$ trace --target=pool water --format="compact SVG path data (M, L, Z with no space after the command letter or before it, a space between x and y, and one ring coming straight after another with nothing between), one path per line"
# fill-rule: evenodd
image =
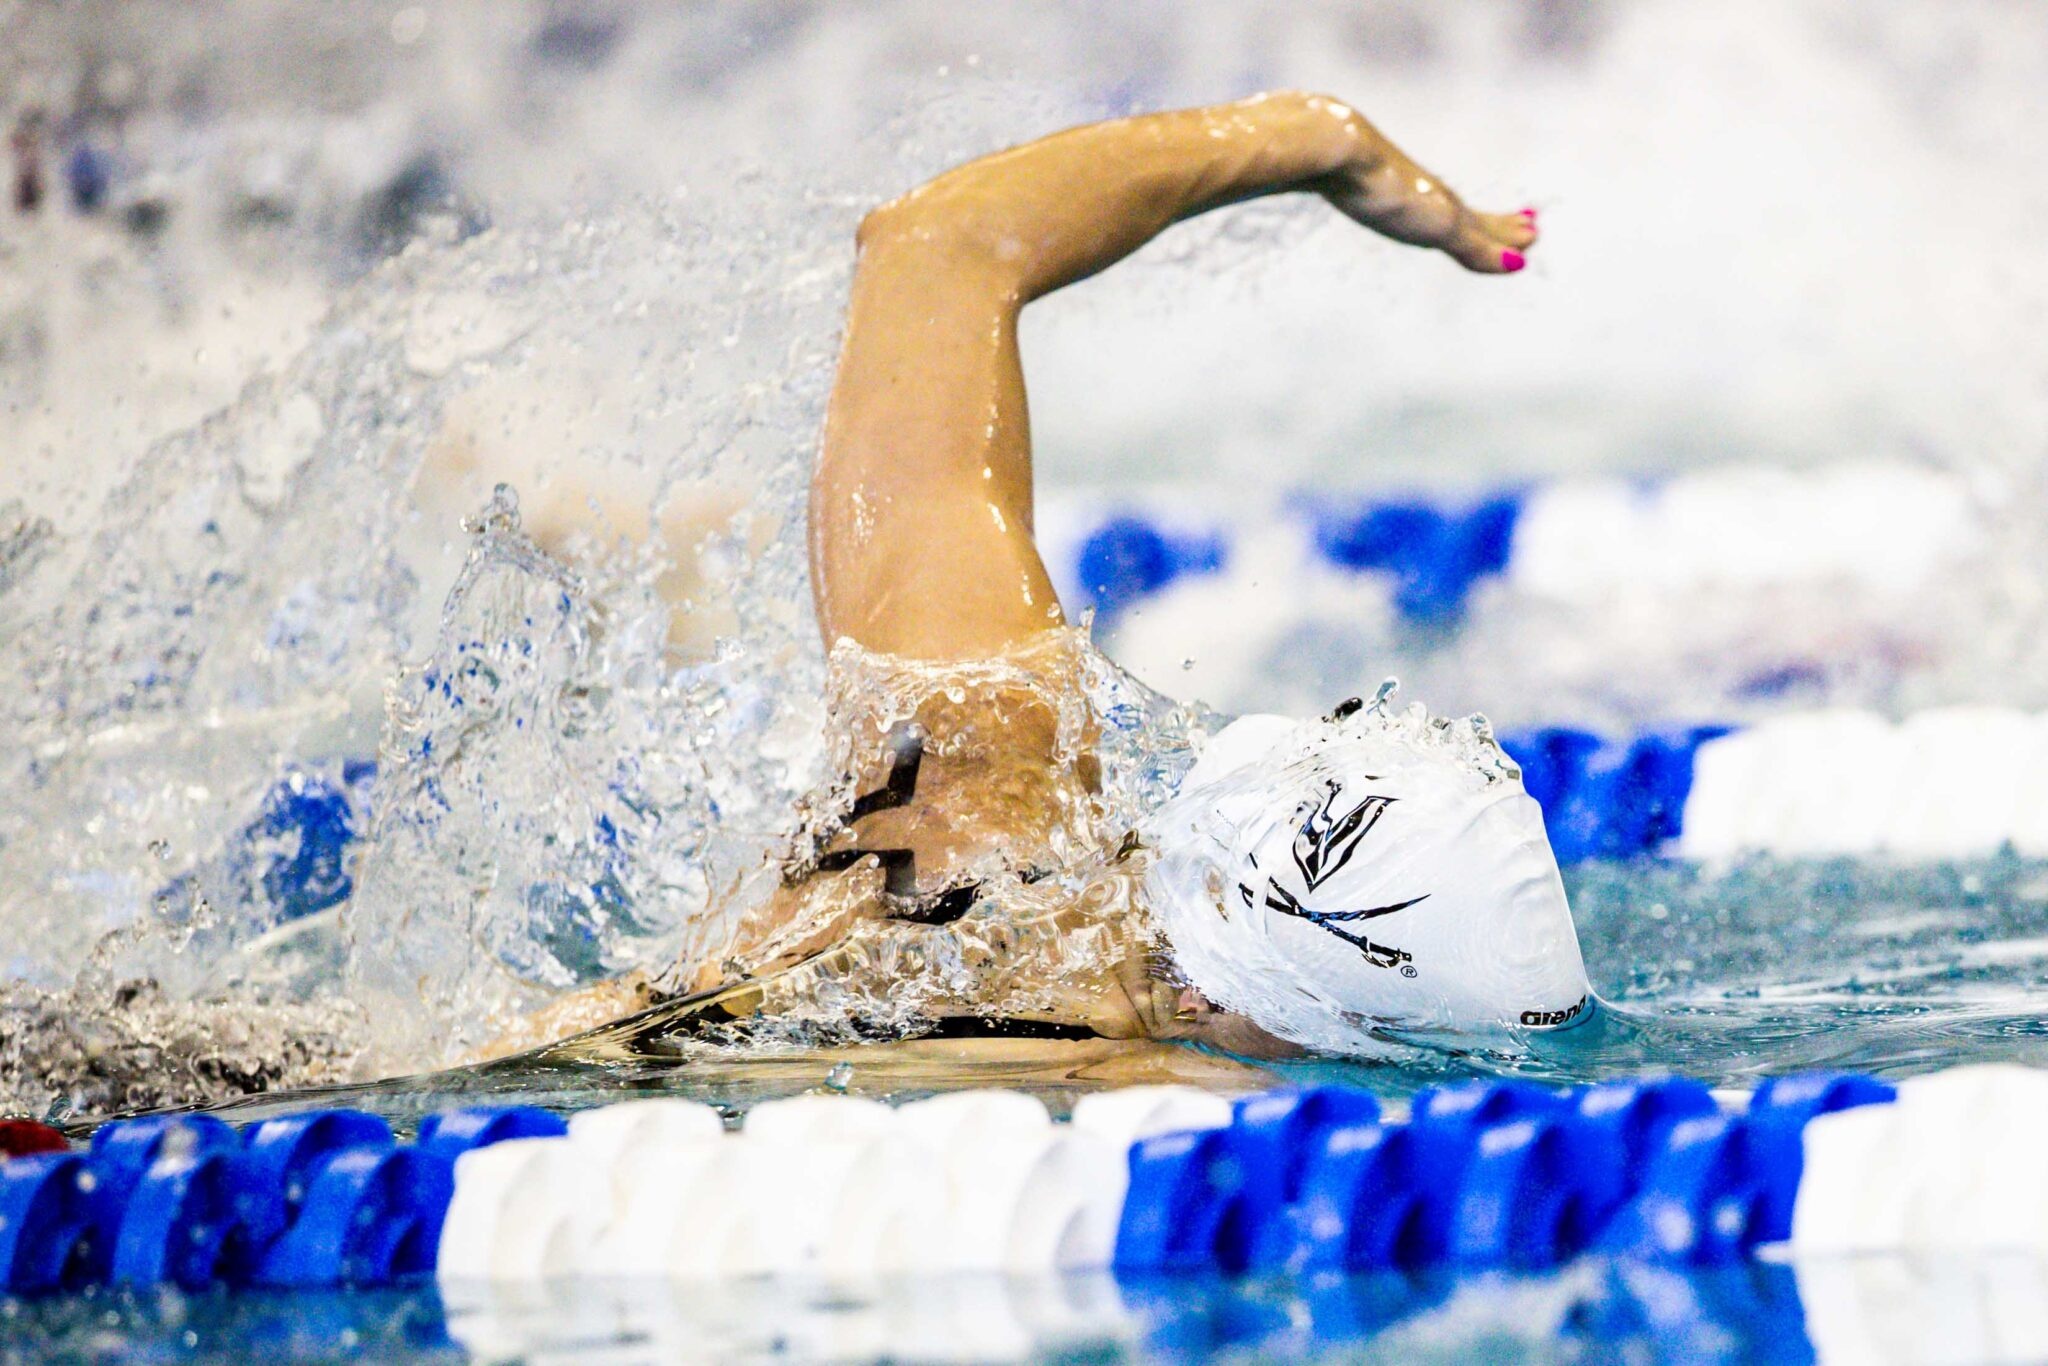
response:
M1820 864L1759 860L1724 872L1664 861L1579 865L1566 872L1584 957L1602 1005L1584 1025L1531 1036L1526 1051L1478 1052L1441 1040L1389 1038L1386 1058L1251 1064L1179 1046L1010 1040L934 1040L813 1051L775 1043L752 1051L708 1050L673 1061L578 1063L517 1057L479 1066L291 1095L257 1096L218 1108L235 1120L262 1118L323 1102L373 1110L404 1126L433 1109L492 1097L569 1110L641 1093L678 1094L738 1111L758 1101L823 1089L898 1101L947 1089L1002 1087L1032 1092L1061 1112L1086 1090L1141 1081L1181 1081L1232 1092L1319 1081L1361 1086L1389 1099L1460 1077L1512 1075L1562 1084L1668 1072L1735 1089L1790 1071L1847 1070L1895 1077L1978 1061L2048 1065L2048 1027L2038 986L2048 947L2048 863L2004 858L1907 870L1848 860Z
M961 1276L853 1287L759 1280L712 1284L562 1282L522 1287L397 1289L351 1292L112 1291L41 1301L0 1301L0 1362L129 1360L458 1362L462 1361L607 1362L898 1359L968 1361L1305 1361L1478 1362L1805 1363L1819 1361L1981 1362L2039 1360L2039 1300L2048 1290L2048 1264L2021 1258L1884 1258L1846 1264L1754 1265L1685 1270L1585 1259L1544 1275L1383 1274L1348 1278L1120 1282L1106 1275L1045 1280Z
M335 1086L367 1033L394 1070L434 1069L479 1043L489 1010L527 1010L575 983L673 962L819 776L817 651L798 530L860 209L965 156L1065 122L1300 83L1358 93L1477 194L1543 203L1547 244L1512 297L1341 234L1301 207L1255 207L1180 228L1141 261L1035 311L1027 328L1049 557L1130 512L1195 537L1119 596L1116 574L1062 586L1101 608L1097 640L1151 686L1235 710L1317 711L1396 672L1439 710L1485 709L1503 729L1750 723L1791 709L2048 702L2039 329L2038 133L2011 115L2043 81L2036 19L1993 3L1858 8L1824 0L1510 8L1405 0L1365 7L1195 3L1013 7L612 6L586 17L538 1L475 8L330 6L314 19L161 5L28 11L0 92L55 91L49 203L0 217L0 381L26 477L0 489L0 823L0 1098L81 1131L106 1114L204 1095L236 1122L341 1102L411 1125L453 1102L498 1096L567 1111L640 1094L689 1095L728 1110L818 1089L901 1100L967 1085L1027 1090L1061 1112L1091 1088L1175 1078L1227 1092L1330 1079L1396 1099L1450 1078L1512 1074L1555 1083L1673 1071L1731 1088L1808 1067L1902 1076L1973 1061L2048 1064L2048 865L2009 853L1962 862L1594 860L1566 870L1597 1013L1516 1053L1389 1036L1379 1058L1258 1066L1182 1048L978 1041L749 1050L620 1065L525 1059ZM2048 1269L2027 1260L1887 1259L1690 1272L1587 1260L1544 1275L1284 1281L587 1284L334 1293L115 1291L0 1303L0 1360L639 1360L894 1356L907 1359L2026 1360L2048 1356ZM1442 578L1415 556L1366 554L1367 505L1420 509L1443 543L1506 492L1530 498L1520 550ZM1755 553L1802 559L1866 460L1906 470L1906 538L1813 576ZM596 496L677 513L631 548L633 512L578 539L540 529ZM677 554L698 584L681 629L649 588ZM1711 226L1672 271L1673 234L1642 232L1653 221ZM520 486L534 540L489 495L500 476ZM1688 550L1658 559L1703 490ZM224 62L261 23L268 60ZM1481 92L1513 91L1518 117L1503 124Z
M1690 1269L1583 1258L1553 1272L1139 1281L1102 1274L1047 1280L942 1275L855 1286L757 1278L706 1284L652 1282L418 1286L358 1292L120 1290L0 1302L0 1361L97 1360L134 1354L179 1361L270 1359L616 1361L796 1359L1106 1360L1371 1359L1395 1361L2024 1361L2048 1346L2034 1307L2048 1291L2048 1266L2025 1259L1928 1255ZM780 1047L632 1064L563 1064L521 1059L364 1085L255 1097L219 1109L237 1123L336 1103L379 1112L407 1131L427 1112L493 1098L567 1111L653 1093L704 1099L732 1112L778 1097L823 1091L901 1100L965 1086L1021 1089L1063 1113L1083 1093L1107 1085L1174 1079L1234 1093L1321 1080L1364 1086L1389 1099L1459 1076L1510 1073L1562 1082L1672 1071L1739 1089L1770 1073L1838 1067L1901 1076L1977 1060L2048 1063L2048 1037L2036 996L2048 866L2009 858L1904 871L1867 864L1763 861L1712 873L1680 863L1581 864L1568 872L1590 974L1606 1001L1587 1025L1540 1038L1530 1054L1491 1056L1417 1046L1382 1060L1254 1066L1180 1047L1013 1040L932 1040L822 1051Z
M272 1359L622 1361L694 1359L1210 1360L1567 1361L2026 1361L2048 1347L2036 1307L2048 1290L2048 1263L1930 1254L1686 1269L1584 1258L1553 1272L1133 1281L1102 1274L1043 1281L942 1275L855 1287L762 1279L702 1284L576 1282L337 1292L118 1290L0 1304L1 1360L95 1359L133 1351L168 1360ZM657 1063L566 1065L521 1060L313 1093L253 1097L220 1110L238 1122L334 1103L380 1112L405 1130L434 1109L493 1097L568 1111L643 1094L684 1095L735 1111L781 1096L830 1091L898 1100L974 1085L1024 1090L1063 1113L1086 1090L1134 1081L1179 1080L1233 1092L1322 1080L1365 1086L1388 1098L1462 1075L1511 1073L1561 1081L1673 1071L1736 1088L1786 1070L1852 1068L1896 1077L1972 1061L2048 1062L2048 1037L2036 996L2048 867L2007 858L1903 873L1866 864L1761 862L1712 874L1681 863L1583 864L1569 872L1590 974L1607 1000L1596 1019L1512 1058L1419 1048L1381 1062L1320 1062L1254 1067L1188 1050L1037 1041L945 1040L831 1050L778 1048Z

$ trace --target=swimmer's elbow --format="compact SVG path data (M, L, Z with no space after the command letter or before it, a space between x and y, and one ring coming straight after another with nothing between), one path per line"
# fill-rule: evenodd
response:
M864 214L856 230L855 239L857 252L865 253L875 244L900 232L899 224L905 216L903 208L906 199L899 198L874 207Z
M891 201L868 210L862 217L856 229L855 236L856 251L863 253L887 231L895 201Z
M1008 240L956 196L932 194L927 187L878 206L864 214L856 232L856 248L864 267L882 260L900 262L917 270L936 270L956 279L966 274L984 278L999 278L1015 273L1022 252L1006 245Z

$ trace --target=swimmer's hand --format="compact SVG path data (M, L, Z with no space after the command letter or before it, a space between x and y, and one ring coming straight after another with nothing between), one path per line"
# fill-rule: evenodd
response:
M1422 168L1362 118L1347 110L1348 119L1355 123L1358 149L1344 168L1314 180L1313 185L1336 209L1377 233L1403 243L1440 250L1467 269L1479 273L1504 274L1521 270L1538 236L1535 209L1503 214L1480 213L1468 207L1440 178Z
M1302 1048L1265 1031L1244 1017L1215 1009L1199 992L1175 979L1163 955L1140 947L1117 957L1114 969L1043 983L1031 1005L1008 1004L999 1013L1005 1018L1084 1027L1100 1037L1117 1040L1147 1039L1196 1043L1253 1060L1280 1060L1304 1056ZM957 1011L978 1016L989 1013L982 1007Z
M605 980L565 993L551 1003L510 1023L498 1036L462 1059L465 1063L476 1064L537 1048L646 1009L662 996L646 973L636 970L617 978Z
M1144 1037L1163 1040L1194 1042L1242 1057L1258 1060L1282 1060L1304 1056L1304 1049L1262 1029L1246 1017L1215 1009L1196 989L1171 981L1151 955L1132 954L1120 963L1115 988L1104 994L1089 1023L1097 1032L1112 1038Z

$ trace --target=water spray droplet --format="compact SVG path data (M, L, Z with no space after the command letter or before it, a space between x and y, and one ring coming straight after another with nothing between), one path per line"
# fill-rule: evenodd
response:
M490 501L480 513L471 515L463 520L463 528L472 534L502 534L519 531L521 524L518 494L510 484L501 482L495 485Z

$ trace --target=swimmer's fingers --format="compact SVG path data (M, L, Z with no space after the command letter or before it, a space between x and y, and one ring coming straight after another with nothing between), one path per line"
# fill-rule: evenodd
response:
M1237 1056L1266 1061L1286 1060L1307 1056L1300 1046L1269 1033L1244 1016L1218 1009L1193 987L1172 989L1175 1007L1169 1028L1155 1037L1194 1041Z
M1140 1033L1147 1037L1166 1039L1186 1036L1186 1022L1180 1011L1180 992L1167 977L1164 963L1156 953L1140 949L1124 954L1118 961L1115 977L1115 989L1126 1005Z
M679 964L673 978L676 984L677 994L693 994L710 990L722 984L726 977L717 963L707 960L693 965Z
M1387 144L1380 155L1357 168L1326 177L1316 186L1334 207L1375 232L1404 243L1440 250L1475 273L1504 274L1521 270L1538 236L1534 209L1496 215L1472 210L1439 179Z
M1473 215L1487 236L1504 247L1525 251L1536 243L1540 235L1537 220L1537 211L1533 208L1524 208L1513 213L1495 214L1477 213Z

